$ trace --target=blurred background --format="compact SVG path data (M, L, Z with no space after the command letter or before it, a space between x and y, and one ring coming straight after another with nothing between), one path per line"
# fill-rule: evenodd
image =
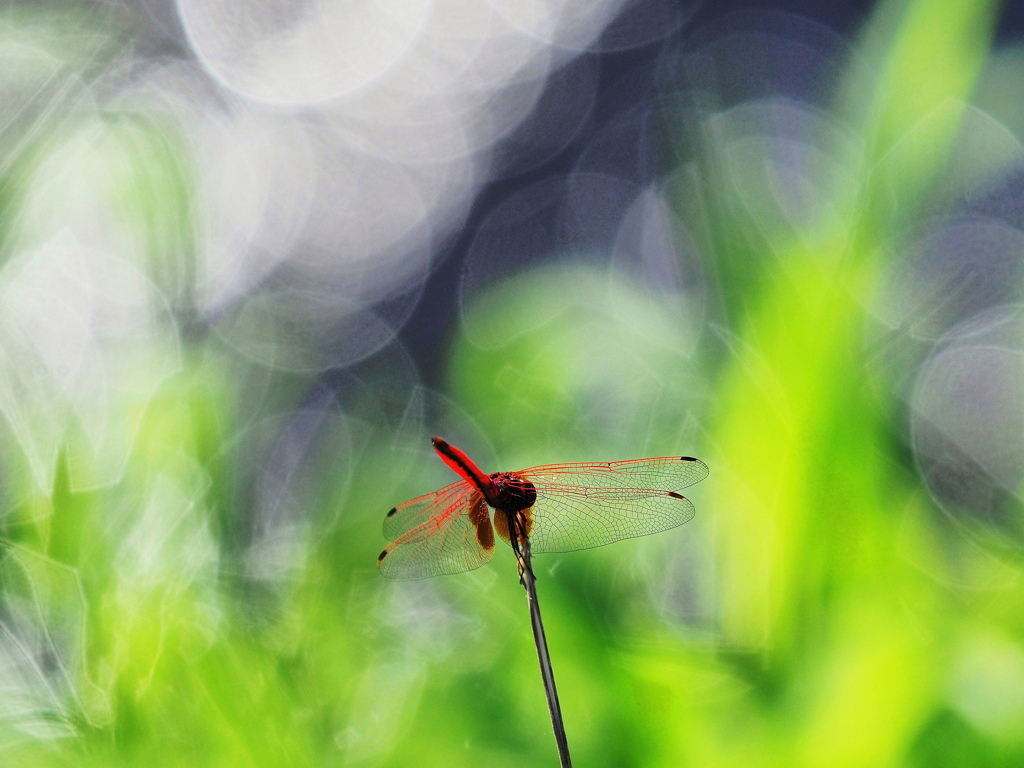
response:
M558 764L522 593L507 547L479 571L418 582L383 582L375 567L386 510L455 479L430 450L430 435L444 435L491 472L547 463L685 454L703 457L712 475L690 491L698 516L684 528L591 551L538 557L536 568L570 745L578 766L1012 767L1024 764L1024 3L971 0L696 2L689 0L176 0L7 0L0 13L0 764L14 766L553 766Z

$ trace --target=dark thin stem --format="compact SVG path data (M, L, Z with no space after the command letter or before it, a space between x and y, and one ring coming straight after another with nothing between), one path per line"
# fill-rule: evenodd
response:
M508 517L510 538L519 568L520 580L526 592L530 609L531 622L545 691L559 756L561 768L571 768L571 761L552 667L535 587L535 577L532 570L529 537L523 531L516 513L506 513Z

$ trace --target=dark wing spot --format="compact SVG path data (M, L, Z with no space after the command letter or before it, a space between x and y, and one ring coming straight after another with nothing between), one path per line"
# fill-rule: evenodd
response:
M378 564L383 561L383 560L388 554L388 550L386 549L382 551L378 557Z
M668 496L680 499L684 499L685 497L675 492L667 492Z
M387 513L386 517L390 517L397 513L397 509L398 508L394 507Z
M694 462L699 460L694 457L686 456L682 456L679 460Z
M481 495L473 505L470 511L469 516L470 521L474 524L476 532L476 537L479 544L483 549L488 551L494 549L494 531L490 521L487 503Z

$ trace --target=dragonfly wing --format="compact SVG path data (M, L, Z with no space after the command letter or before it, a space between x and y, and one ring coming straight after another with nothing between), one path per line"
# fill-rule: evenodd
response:
M544 466L517 473L535 484L537 498L530 515L532 519L530 538L532 551L539 553L571 551L601 546L623 539L653 534L684 524L693 518L695 511L692 503L676 491L694 484L707 476L709 468L701 461L687 457L666 457L619 462Z
M494 536L487 505L482 495L475 491L470 495L453 494L454 502L436 515L401 535L382 552L378 559L381 574L386 578L394 580L407 580L466 571L480 567L492 558L494 550Z
M413 499L396 506L388 512L383 525L383 535L391 541L426 521L436 516L464 496L466 504L476 489L467 480L459 480L439 490Z
M562 486L582 486L598 488L638 488L677 491L693 485L707 477L710 471L705 463L692 457L681 457L677 456L629 460L616 462L584 463L539 466L524 470L518 474L528 477L535 483L556 483Z

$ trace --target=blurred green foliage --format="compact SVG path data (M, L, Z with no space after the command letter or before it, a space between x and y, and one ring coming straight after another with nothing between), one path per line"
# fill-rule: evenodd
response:
M97 189L123 225L139 268L163 302L145 309L154 329L101 351L106 400L84 404L59 386L48 392L5 341L0 446L4 529L0 568L0 763L15 766L301 765L490 766L555 765L555 753L521 591L508 555L478 571L429 583L383 584L373 567L384 510L452 480L428 451L427 420L439 418L471 442L463 446L490 470L550 462L695 453L712 466L712 477L693 492L699 517L683 530L536 563L572 755L579 766L908 766L1024 766L1024 562L1019 547L993 551L965 538L941 516L907 456L907 412L895 393L905 382L870 352L868 306L885 272L929 215L1003 166L998 146L973 144L971 98L987 65L996 3L971 0L881 2L836 88L832 110L846 130L822 136L835 170L820 173L813 214L795 218L773 191L774 180L731 137L727 115L702 115L674 126L697 160L676 174L674 203L694 239L712 295L662 293L581 262L517 273L476 298L453 340L445 395L406 386L407 359L393 348L364 363L342 403L316 404L308 375L268 370L237 352L192 317L196 209L185 140L129 104L98 118L64 93L49 94L58 122L10 125L1 138L0 230L9 272L34 239L40 178L52 176L68 198ZM21 63L32 83L108 65L114 40L81 53L61 40L83 41L81 18L5 18L0 57L17 57L16 36L32 32L54 58Z

